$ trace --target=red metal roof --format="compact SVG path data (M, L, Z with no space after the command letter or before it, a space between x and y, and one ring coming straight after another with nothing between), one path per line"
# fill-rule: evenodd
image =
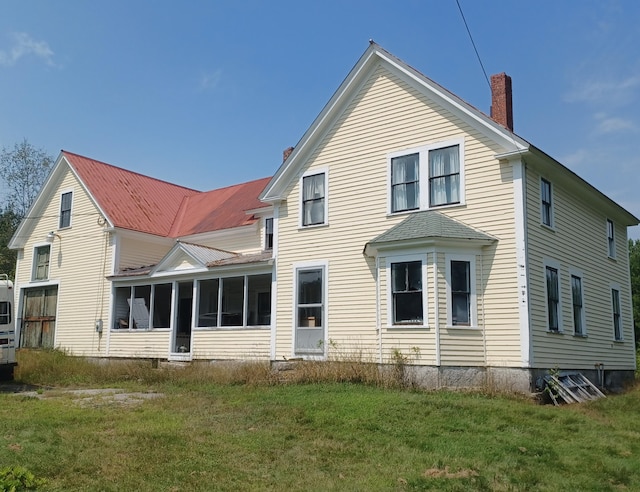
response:
M268 206L258 200L258 196L271 178L267 178L206 192L200 192L130 171L99 161L65 151L61 152L75 171L105 214L115 227L167 237L177 237L235 227L250 224L256 221L255 217L246 214L246 210L261 208Z

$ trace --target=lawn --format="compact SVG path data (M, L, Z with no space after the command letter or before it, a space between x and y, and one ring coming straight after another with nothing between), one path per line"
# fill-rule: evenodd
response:
M21 353L22 365L16 376L24 382L50 385L57 379L57 390L39 390L41 398L1 393L0 463L4 466L21 465L45 482L41 490L115 490L166 491L231 490L506 490L640 490L640 388L588 404L554 407L524 397L446 391L424 392L387 385L345 382L336 377L281 383L268 376L265 368L235 370L236 375L210 368L152 368L138 364L124 364L118 367L95 366L57 353ZM161 393L162 397L131 402L108 399L86 399L69 396L60 387L89 387L118 387L129 391Z

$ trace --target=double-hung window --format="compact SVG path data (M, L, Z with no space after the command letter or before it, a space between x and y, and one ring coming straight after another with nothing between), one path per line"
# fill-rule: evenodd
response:
M389 169L390 185L389 190L390 202L389 209L391 213L415 210L422 210L464 203L463 140L455 140L426 146L402 152L395 152L389 156Z
M295 344L295 354L324 354L325 321L325 278L326 266L311 266L296 269Z
M410 261L406 262L391 263L392 291L392 321L394 325L407 324L417 324L422 325L424 322L422 269L422 261Z
M476 303L475 282L475 255L446 254L447 308L447 325L454 327L473 327L478 326Z
M460 203L460 158L459 145L438 149L429 150L429 207L444 205Z
M612 220L607 219L606 224L607 222L607 231L608 253L609 258L615 258L616 256L615 234L614 231L614 224Z
M582 277L572 274L571 277L572 298L573 310L574 334L580 336L585 335L584 324L583 295L582 286Z
M47 280L49 276L50 251L51 245L37 246L34 251L34 260L32 278L34 280Z
M302 226L320 225L326 223L326 173L322 172L315 174L309 175L302 177Z
M273 218L265 218L265 250L269 250L273 249Z
M72 192L66 192L61 195L61 201L59 223L59 229L70 227L71 223L72 196Z
M543 224L549 227L553 227L552 202L552 190L551 183L547 180L541 177L541 212L542 224Z
M614 339L617 341L623 341L622 330L621 314L620 297L619 290L614 288L611 289L612 299L613 327L614 329Z
M396 212L408 210L413 210L419 208L419 153L396 157L391 159L391 183L392 205L392 212Z
M559 305L560 300L559 289L558 269L551 266L546 266L546 288L547 300L548 322L548 330L555 332L560 332Z
M467 326L471 325L471 307L470 268L470 263L467 261L458 261L452 260L450 265L451 271L451 296L452 318L452 326L458 325Z

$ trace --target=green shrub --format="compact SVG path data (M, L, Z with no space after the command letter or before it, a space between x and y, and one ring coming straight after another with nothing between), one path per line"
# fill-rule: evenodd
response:
M45 480L36 478L34 474L25 468L20 466L11 466L0 469L0 491L5 492L17 492L27 490L36 490L44 484Z

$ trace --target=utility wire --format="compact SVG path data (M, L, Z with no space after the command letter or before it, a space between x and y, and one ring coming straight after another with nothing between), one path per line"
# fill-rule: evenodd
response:
M459 1L460 0L456 0L456 2L466 29L475 52L480 65L484 74L484 76L489 87L491 90L491 85L485 69L471 33L465 17Z

